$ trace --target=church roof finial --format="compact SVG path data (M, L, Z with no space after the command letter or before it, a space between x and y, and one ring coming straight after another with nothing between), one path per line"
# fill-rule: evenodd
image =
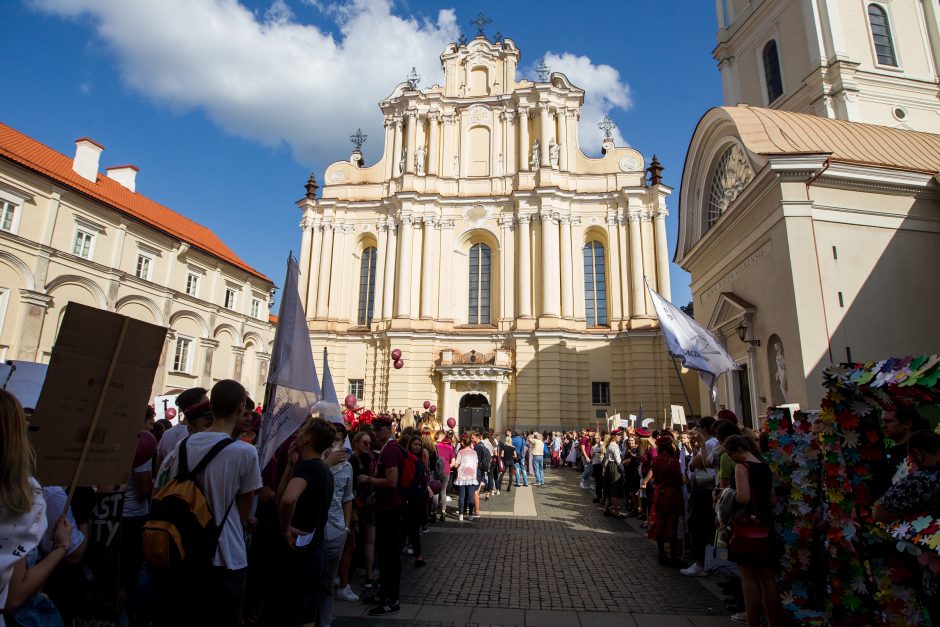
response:
M311 199L315 199L317 191L319 187L315 179L315 175L312 171L307 183L305 184L306 194L306 198Z
M665 169L658 160L656 155L654 153L650 165L647 169L649 176L649 185L652 186L660 184L662 180L661 172Z

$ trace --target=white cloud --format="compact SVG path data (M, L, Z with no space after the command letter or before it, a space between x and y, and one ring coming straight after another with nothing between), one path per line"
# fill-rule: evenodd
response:
M573 84L585 91L585 99L582 107L579 128L579 140L582 150L589 154L599 154L604 134L596 125L614 109L629 110L633 104L629 85L622 81L619 72L611 66L604 64L594 65L588 56L578 56L568 52L557 54L549 51L544 57L544 61L551 71L564 73ZM628 146L619 129L614 129L612 135L617 146Z
M438 57L446 45L460 35L453 10L441 10L433 20L393 15L389 0L356 0L344 5L322 6L336 20L342 37L337 38L313 25L299 23L287 3L277 0L260 16L232 0L31 0L39 10L69 18L90 18L100 39L113 51L124 83L158 103L180 110L201 109L225 131L273 146L287 142L299 162L321 164L345 158L352 148L347 137L359 127L371 137L363 150L371 163L382 154L383 120L377 105L416 66L425 86L443 79Z

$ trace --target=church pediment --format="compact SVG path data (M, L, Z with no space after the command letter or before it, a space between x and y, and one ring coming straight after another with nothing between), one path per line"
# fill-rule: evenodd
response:
M743 299L731 292L722 292L718 299L707 326L708 330L719 330L737 327L741 322L750 318L756 309L754 305Z

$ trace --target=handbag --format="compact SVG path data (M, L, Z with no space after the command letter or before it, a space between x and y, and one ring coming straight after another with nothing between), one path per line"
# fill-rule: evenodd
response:
M502 456L500 455L496 457L495 456L498 472L500 472L501 473L505 471L505 462Z
M696 487L711 489L715 487L716 474L714 469L708 468L700 468L694 470L694 478Z
M744 512L731 520L731 538L729 544L729 552L738 558L745 558L764 561L769 560L771 556L770 535L770 524L762 521L757 517L752 495L751 500L746 507L751 511ZM748 467L748 476L750 481L750 471Z

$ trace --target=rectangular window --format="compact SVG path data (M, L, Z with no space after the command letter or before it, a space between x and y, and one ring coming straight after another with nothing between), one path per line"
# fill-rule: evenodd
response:
M258 319L260 319L261 303L260 299L254 298L251 303L251 317Z
M597 405L610 405L610 382L592 382L592 404Z
M83 258L90 259L92 255L92 248L94 239L94 235L81 229L77 229L75 235L73 247L73 254Z
M190 271L187 276L186 285L186 294L190 295L195 297L198 296L199 280L199 275Z
M176 372L189 373L191 369L192 347L192 341L190 338L178 337L176 341L176 345L174 354L173 369Z
M353 394L358 400L362 400L364 397L364 380L360 379L350 379L349 382L349 394Z
M234 310L236 305L236 290L232 288L226 288L225 292L224 301L224 307L231 310Z
M18 207L14 204L7 201L0 201L0 230L10 232L14 232L15 220L16 214Z
M151 280L153 264L154 262L153 258L148 255L138 254L135 274L137 277L148 281Z

